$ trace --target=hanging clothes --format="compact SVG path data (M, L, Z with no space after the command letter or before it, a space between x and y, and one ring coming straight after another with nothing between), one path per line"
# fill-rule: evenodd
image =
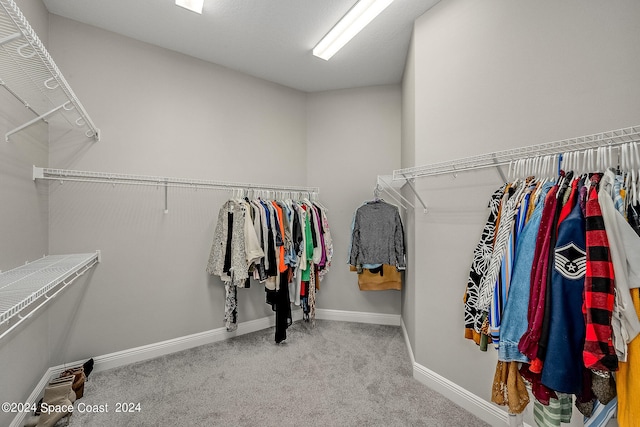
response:
M350 265L355 265L359 270L365 264L385 264L392 265L399 269L406 268L404 235L402 221L397 207L380 199L366 203L356 210L354 218L354 225L351 238Z
M618 422L620 427L633 426L638 427L640 419L640 407L637 400L640 393L640 336L636 336L629 344L628 349L627 361L619 363L619 370L617 374L618 412ZM640 319L640 290L636 288L631 290L631 296L636 314Z
M503 258L506 252L518 203L524 187L523 183L518 181L512 186L507 188L502 198L502 206L500 211L499 222L496 231L492 254L486 274L482 276L479 291L479 307L484 311L489 310L492 300L495 288L496 281L498 278Z
M518 392L519 377L512 374L515 367L529 385L535 398L534 419L539 426L557 425L570 418L570 398L575 395L576 408L585 416L585 425L603 425L617 410L618 426L640 426L640 409L633 399L640 391L640 229L638 202L637 165L629 171L604 168L600 163L603 171L574 177L572 172L562 172L556 182L535 182L535 189L528 187L523 196L515 197L521 180L502 186L491 197L489 217L477 246L465 294L465 336L483 345L489 336L497 344L498 359L492 392L493 402L510 406L510 412L516 413L523 407Z
M499 342L501 320L503 309L506 304L508 294L510 290L513 262L515 255L515 246L518 238L523 227L524 212L528 211L528 197L531 187L528 181L509 187L508 192L508 199L515 198L509 202L514 204L516 210L511 221L499 221L499 227L508 227L508 237L503 257L501 263L500 272L495 283L488 318L490 335L496 348Z
M595 173L591 179L591 186L586 206L586 234L587 256L587 270L585 286L584 301L586 325L586 336L583 355L584 361L587 368L605 372L617 370L617 357L613 347L611 319L614 306L614 273L609 252L609 245L605 229L598 197L598 185L601 175Z
M506 188L506 184L494 192L491 197L488 205L489 211L489 216L484 227L481 238L473 253L473 259L468 279L464 297L464 310L465 338L474 340L476 344L480 344L480 334L483 322L482 320L484 312L480 306L479 299L480 285L482 278L487 272L493 250L493 244L496 228L495 226L499 211L502 197Z
M527 329L527 312L530 296L530 274L533 266L535 241L540 226L545 197L554 183L548 182L542 185L542 189L537 198L534 209L523 229L517 242L513 273L508 297L503 314L503 324L501 328L498 352L499 360L523 362L527 363L531 360L518 350L518 343Z
M270 304L276 315L276 343L286 340L286 329L292 324L291 303L303 306L304 319L313 321L315 314L315 299L320 280L328 273L333 253L333 248L326 209L305 199L300 202L290 200L234 199L226 202L219 211L212 245L206 270L210 274L218 276L225 284L225 323L228 331L236 330L238 317L237 288L250 287L250 277L264 285L266 303Z
M244 234L246 206L243 202L230 200L221 207L206 270L209 274L219 276L225 286L225 321L227 330L232 331L237 329L237 287L244 287L244 283L248 276L248 268Z
M527 330L520 340L518 349L532 361L538 358L538 345L543 328L547 281L551 236L554 232L555 228L554 220L557 206L557 193L560 187L556 184L551 188L546 197L534 253L534 260L531 273L531 283L528 313L528 326ZM538 373L541 371L536 369L533 373Z
M640 321L633 308L633 302L631 298L631 289L640 287L640 240L613 201L619 196L620 190L614 190L616 182L620 182L612 170L607 170L600 183L600 188L598 196L602 212L602 217L610 245L610 254L615 274L615 300L612 318L613 342L619 361L627 361L627 346L640 332Z
M324 244L323 260L319 268L319 281L322 281L324 277L329 271L331 266L331 262L333 257L333 242L329 225L326 208L316 205L318 207L321 219L322 237Z
M541 380L544 385L558 392L581 395L582 389L583 364L575 362L580 360L585 336L585 325L582 310L582 304L585 281L586 263L585 219L577 201L578 192L576 187L567 206L573 206L568 216L559 224L551 281L549 329L545 359L549 359L551 363L544 363Z

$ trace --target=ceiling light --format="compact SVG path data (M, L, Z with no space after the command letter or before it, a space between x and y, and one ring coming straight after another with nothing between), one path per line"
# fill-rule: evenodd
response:
M176 5L187 9L199 14L202 14L203 8L204 0L175 0Z
M359 0L347 13L327 34L316 46L313 50L313 55L323 59L328 60L388 6L394 0Z

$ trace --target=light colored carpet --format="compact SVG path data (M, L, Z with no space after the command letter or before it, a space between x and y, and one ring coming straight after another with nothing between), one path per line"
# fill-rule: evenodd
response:
M272 328L142 362L91 374L85 388L85 396L74 405L108 405L108 413L81 413L77 410L71 417L70 426L303 426L487 426L484 422L412 378L412 367L400 327L318 320L314 328L301 320L288 329L286 342L276 346ZM129 413L115 413L117 402L139 403L140 410Z

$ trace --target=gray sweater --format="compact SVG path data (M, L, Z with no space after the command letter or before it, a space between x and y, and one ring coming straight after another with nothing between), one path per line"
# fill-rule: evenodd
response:
M366 264L388 264L402 269L406 267L403 228L399 212L397 207L380 200L381 201L369 202L358 208L355 214L350 257L350 264L356 266Z

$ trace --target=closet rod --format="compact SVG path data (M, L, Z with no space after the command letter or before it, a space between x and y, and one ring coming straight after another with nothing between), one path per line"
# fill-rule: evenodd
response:
M526 158L548 155L559 154L604 146L615 146L630 142L640 142L640 125L589 135L566 139L547 143L511 149L462 158L454 160L395 170L393 172L393 180L401 180L448 174L459 172L506 165L515 160Z
M261 190L279 192L288 192L309 193L309 196L313 195L317 196L319 192L319 187L288 186L248 183L202 180L196 179L176 178L101 172L81 171L57 169L43 168L33 166L33 180L39 179L65 181L92 182L114 184L125 184L154 186L177 187L194 188L198 189L202 188L221 189Z

